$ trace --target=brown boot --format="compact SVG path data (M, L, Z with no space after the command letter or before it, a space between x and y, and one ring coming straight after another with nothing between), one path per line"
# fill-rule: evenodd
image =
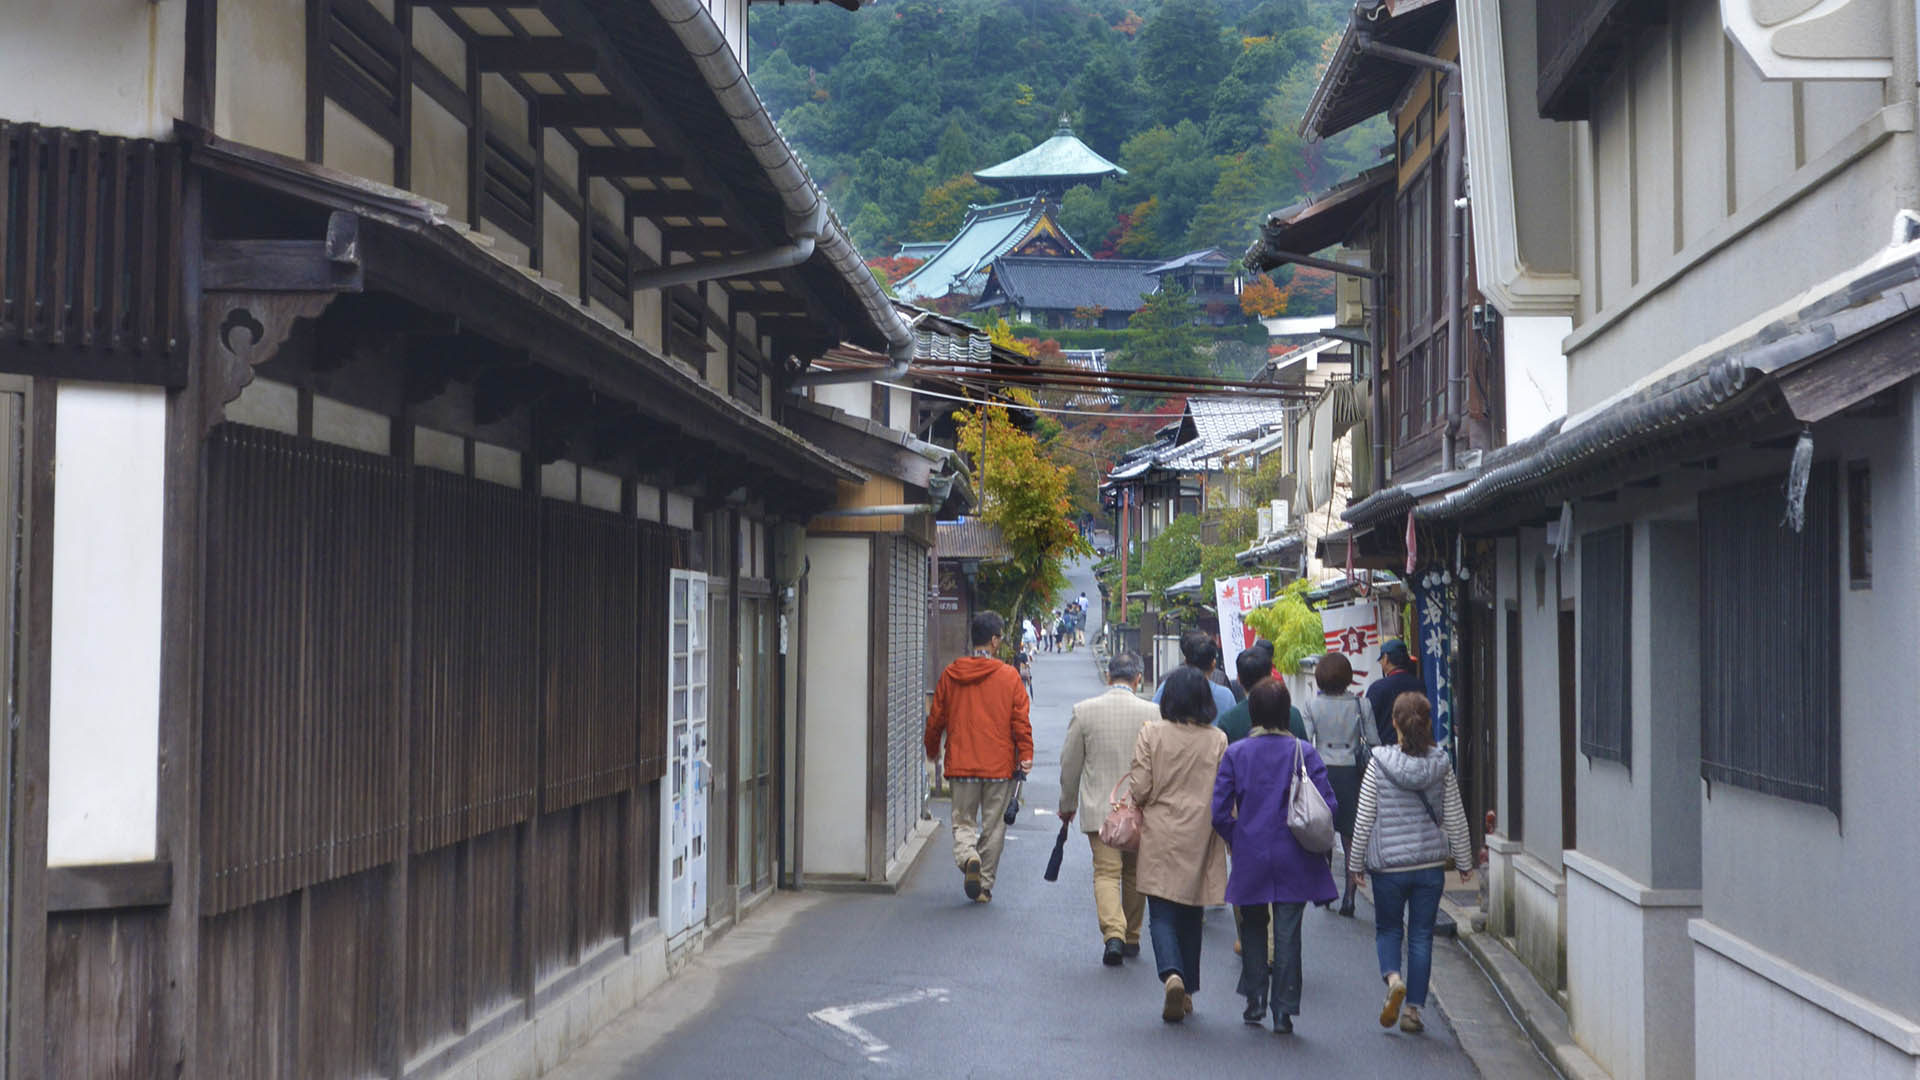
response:
M1418 1007L1411 1005L1404 1005L1399 1020L1399 1026L1402 1033L1417 1034L1424 1031L1424 1025L1421 1019Z
M1168 976L1164 984L1164 998L1162 1016L1164 1022L1177 1023L1183 1020L1188 1011L1184 1003L1187 998L1182 977L1176 973Z
M1399 973L1393 973L1387 979L1388 993L1379 1018L1380 1026L1391 1028L1400 1017L1402 1005L1407 989Z

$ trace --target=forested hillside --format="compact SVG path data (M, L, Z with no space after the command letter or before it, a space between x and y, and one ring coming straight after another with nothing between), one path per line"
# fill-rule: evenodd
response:
M1377 121L1324 144L1308 144L1294 130L1347 12L1342 0L883 0L853 14L827 4L753 5L751 29L752 80L790 140L797 144L868 257L887 256L904 240L946 240L970 204L995 200L969 173L1019 154L1052 134L1064 114L1091 147L1129 171L1100 188L1074 187L1062 202L1062 223L1084 246L1106 256L1159 257L1214 245L1238 256L1264 214L1372 163L1389 140Z

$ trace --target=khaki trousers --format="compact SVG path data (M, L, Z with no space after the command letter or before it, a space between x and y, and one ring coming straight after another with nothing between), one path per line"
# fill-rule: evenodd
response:
M977 857L981 863L981 880L984 888L991 890L1003 848L1006 829L1004 814L1012 792L1013 780L975 780L950 778L955 865L963 870L970 859Z
M1095 902L1102 939L1120 938L1125 944L1138 945L1140 938L1144 912L1144 898L1135 887L1136 853L1121 851L1102 842L1097 833L1087 833L1092 855Z

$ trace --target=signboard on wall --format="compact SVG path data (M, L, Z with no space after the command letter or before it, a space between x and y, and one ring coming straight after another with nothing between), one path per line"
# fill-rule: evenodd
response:
M1370 683L1377 674L1376 654L1381 640L1376 606L1371 599L1359 599L1341 605L1324 607L1320 611L1327 652L1339 652L1347 657L1352 667L1356 687Z
M1245 615L1263 605L1267 598L1267 579L1263 574L1236 578L1215 580L1215 594L1223 651L1224 670L1230 674L1235 671L1235 664L1239 653L1252 646L1257 635L1245 622Z

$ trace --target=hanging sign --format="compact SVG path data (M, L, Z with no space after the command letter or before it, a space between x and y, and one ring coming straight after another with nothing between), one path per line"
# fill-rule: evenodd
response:
M1378 672L1376 655L1380 642L1376 605L1371 599L1361 599L1322 608L1320 613L1325 637L1325 650L1344 654L1351 664L1356 689L1371 682Z
M1216 608L1219 618L1224 670L1233 673L1240 653L1254 644L1257 634L1245 621L1245 615L1263 605L1267 599L1267 580L1264 574L1227 579L1217 579L1215 583Z

